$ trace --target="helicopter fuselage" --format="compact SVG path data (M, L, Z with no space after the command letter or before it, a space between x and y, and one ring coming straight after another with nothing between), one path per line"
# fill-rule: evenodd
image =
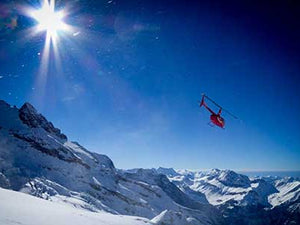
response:
M225 122L224 118L223 118L218 114L211 114L210 119L213 124L222 128L224 128L225 124Z

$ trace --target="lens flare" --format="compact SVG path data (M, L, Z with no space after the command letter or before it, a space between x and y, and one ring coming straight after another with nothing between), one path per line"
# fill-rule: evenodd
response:
M68 27L66 23L64 23L63 19L65 15L63 11L55 11L55 1L53 0L49 1L45 0L41 8L33 11L31 13L31 17L35 19L38 22L37 31L41 32L42 31L46 31L47 33L47 38L48 38L54 42L55 42L58 35L57 35L59 31L67 31Z

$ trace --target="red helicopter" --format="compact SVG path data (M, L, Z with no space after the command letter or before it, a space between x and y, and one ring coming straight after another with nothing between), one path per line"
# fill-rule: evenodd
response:
M227 112L230 115L236 119L238 118L232 114L227 110L224 109L214 101L204 94L202 94L202 99L200 103L200 107L203 106L211 113L210 117L211 123L219 127L224 129L225 125L225 121L223 117L221 117L222 110ZM218 113L216 113L211 109L209 108L205 102L205 98L210 101L218 107L219 109Z

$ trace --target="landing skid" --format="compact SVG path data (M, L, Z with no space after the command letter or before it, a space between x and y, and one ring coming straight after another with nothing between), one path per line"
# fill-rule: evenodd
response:
M215 126L212 122L208 122L207 124L212 127L216 127Z
M215 125L211 122L206 123L210 126L215 128L217 126ZM223 128L218 126L220 128L224 130L225 130L224 126Z

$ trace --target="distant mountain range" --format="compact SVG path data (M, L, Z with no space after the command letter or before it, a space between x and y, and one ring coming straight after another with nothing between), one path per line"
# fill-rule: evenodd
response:
M221 225L230 224L234 225L253 224L261 225L300 224L300 180L290 177L257 177L253 178L228 170L221 170L215 169L204 172L199 171L177 170L170 168L121 170L115 168L114 164L107 156L91 152L76 142L69 141L65 135L42 115L30 104L26 103L19 109L10 105L4 101L0 101L0 187L32 195L66 207L66 216L70 214L67 209L74 209L99 213L107 218L98 224L117 224L120 219L119 215L135 216L134 218L124 217L124 224L192 225ZM16 206L0 200L0 223L11 225L16 221L20 224L27 224L22 213L9 214L6 212L17 210L22 211L23 207L18 199L28 199L28 207L36 211L36 204L41 204L44 211L49 213L56 207L14 192L0 189L0 197L6 196L9 201L16 201ZM82 224L79 219L73 221L72 224ZM87 218L90 222L90 217L83 213ZM77 211L73 214L80 215Z
M289 170L283 171L263 171L256 170L258 171L237 171L240 173L246 175L250 177L266 177L270 176L275 177L293 177L297 179L300 179L300 171L287 171Z

